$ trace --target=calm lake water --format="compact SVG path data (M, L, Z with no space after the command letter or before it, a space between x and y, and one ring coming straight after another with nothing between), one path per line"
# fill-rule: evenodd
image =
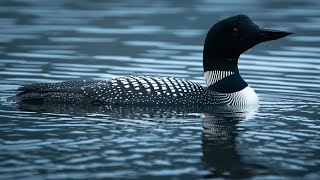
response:
M235 1L213 1L207 0L173 1L169 0L153 1L136 0L128 1L56 0L52 1L34 0L1 0L0 5L0 173L0 179L124 179L128 178L145 179L205 179L209 178L276 179L320 179L320 112L319 108L320 86L320 1L315 0L259 1L251 0ZM86 79L104 80L115 76L140 75L172 76L191 80L204 85L202 66L202 47L207 30L220 19L241 13L246 14L263 27L290 31L296 33L283 39L258 45L241 56L239 66L242 76L258 93L261 103L257 110L198 109L158 108L81 107L77 105L49 107L18 106L5 99L15 94L15 90L19 85L34 82L56 82L65 80Z

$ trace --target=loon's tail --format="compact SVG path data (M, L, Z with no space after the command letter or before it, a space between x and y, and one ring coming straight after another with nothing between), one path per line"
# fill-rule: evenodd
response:
M40 103L40 104L46 101L55 102L73 102L75 103L83 100L83 96L74 92L67 92L70 91L47 89L49 90L33 91L23 91L14 96L8 98L8 101L11 101L19 103L23 102L34 103Z
M14 96L8 98L8 101L13 101L18 103L23 102L38 103L42 103L48 101L55 103L76 103L85 101L85 98L82 92L81 88L89 85L93 85L101 81L90 81L83 80L79 81L68 81L56 83L36 83L23 85L18 88L19 93Z
M14 96L8 98L8 101L11 101L19 103L24 102L36 104L41 103L48 101L55 103L61 102L66 103L66 102L75 103L82 101L84 97L83 96L80 92L79 87L63 87L65 88L57 87L52 87L52 83L43 83L39 84L32 84L19 87L18 91L21 91Z
M14 96L8 97L7 100L9 102L19 102L22 100L16 95Z

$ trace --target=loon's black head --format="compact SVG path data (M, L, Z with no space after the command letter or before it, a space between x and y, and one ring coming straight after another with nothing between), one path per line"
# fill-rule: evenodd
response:
M231 68L237 68L237 61L240 55L247 50L262 42L274 40L293 34L289 32L272 30L262 28L255 24L248 16L244 15L237 15L225 19L220 21L211 27L206 37L204 48L203 59L204 67L204 71L215 70L233 70Z

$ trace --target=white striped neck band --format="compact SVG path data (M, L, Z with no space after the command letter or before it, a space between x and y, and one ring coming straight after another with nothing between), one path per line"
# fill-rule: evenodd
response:
M213 71L208 71L204 72L205 81L207 86L209 87L210 85L214 84L219 81L231 75L236 74L232 71L225 71L215 70Z

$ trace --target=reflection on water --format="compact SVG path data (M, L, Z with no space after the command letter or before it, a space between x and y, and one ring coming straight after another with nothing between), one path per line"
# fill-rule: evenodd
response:
M267 174L271 174L267 168L263 166L263 163L255 164L247 162L242 157L237 150L236 146L238 133L240 133L245 129L238 130L237 125L242 121L248 119L254 115L255 109L226 109L218 110L219 113L212 113L206 114L206 116L203 120L203 128L204 128L202 136L203 155L203 159L207 164L212 173L205 178L217 178L222 177L229 178L246 179L251 177L255 175Z
M319 1L313 0L252 1L211 1L207 0L182 2L165 0L157 1L120 1L58 0L52 1L32 0L0 1L0 135L0 179L28 178L35 179L57 179L128 178L172 178L185 179L216 178L271 179L288 178L319 179L320 169L320 149L319 94L320 75L319 24L320 18ZM253 114L240 110L201 108L149 108L107 107L72 105L18 106L5 100L13 95L18 85L33 82L53 82L76 79L87 79L104 80L116 76L135 75L170 76L189 79L203 85L202 51L205 34L212 24L220 19L240 13L245 13L261 26L295 32L293 36L277 41L259 45L241 56L239 68L243 77L257 92L261 101L259 109Z

